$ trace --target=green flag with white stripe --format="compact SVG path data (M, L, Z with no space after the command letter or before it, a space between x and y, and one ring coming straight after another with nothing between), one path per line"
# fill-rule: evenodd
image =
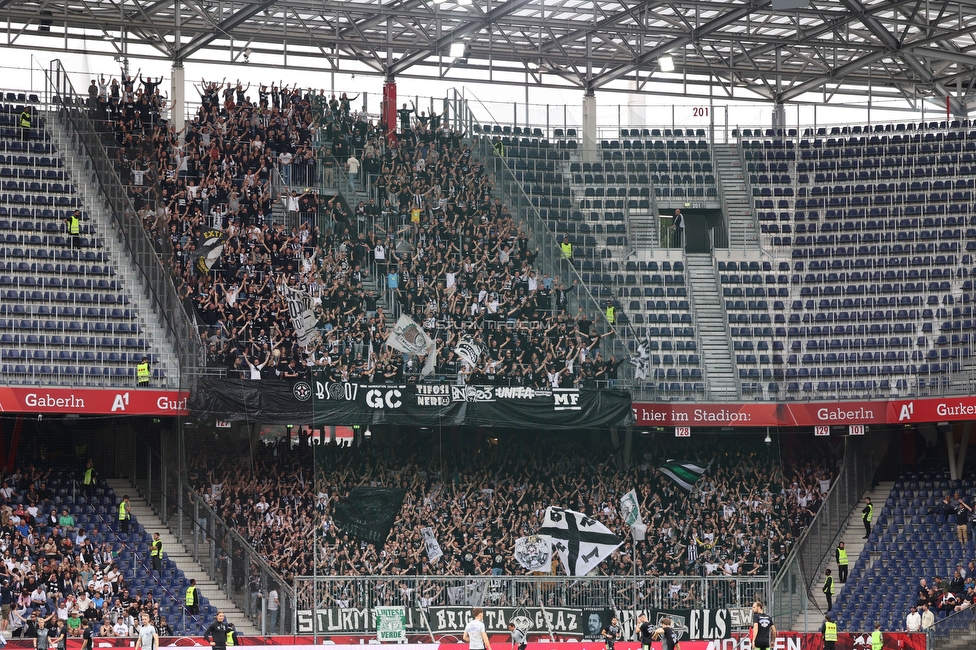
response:
M709 466L703 467L693 462L670 459L659 469L662 473L669 477L685 490L690 491L694 485L707 470Z

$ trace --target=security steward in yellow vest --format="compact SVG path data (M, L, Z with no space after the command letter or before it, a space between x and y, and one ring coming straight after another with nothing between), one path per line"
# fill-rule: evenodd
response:
M162 572L163 545L158 532L153 534L153 539L150 546L151 569L159 574Z
M871 531L873 516L873 506L869 497L865 499L866 503L865 507L862 510L862 521L864 525L865 531L864 539L868 539L870 535Z
M608 300L606 304L605 312L605 316L607 321L609 325L614 325L616 321L615 307L613 305L612 301Z
M824 643L824 650L835 650L835 647L838 635L837 624L832 619L832 615L828 613L825 617L825 620L820 630L823 635Z
M23 141L27 141L29 139L32 120L31 110L29 106L25 106L20 116L20 126L22 130L22 135Z
M143 355L142 361L137 366L137 385L140 387L148 387L150 379L150 371L148 357Z
M838 567L838 578L842 584L846 583L848 575L849 562L847 552L845 547L845 543L841 541L835 551L835 557Z
M563 242L560 245L561 255L561 259L568 260L572 259L573 253L573 246L569 241L568 236L564 236Z
M74 210L76 211L64 219L68 233L71 236L72 248L81 248L80 232L81 214L80 210Z
M190 585L186 590L184 600L184 605L189 615L197 615L199 611L199 599L198 588L197 590L195 579L190 579Z
M124 495L122 501L119 505L118 512L118 518L120 533L127 535L129 531L131 517L130 510L130 500L128 495Z
M882 650L884 646L883 634L880 629L880 624L875 624L875 628L871 635L871 644L872 650Z
M821 591L825 594L827 603L826 610L828 612L832 610L832 600L834 593L834 584L830 568L825 571L825 580Z
M88 459L82 478L82 490L85 495L90 498L92 496L97 480L96 474L93 465L93 459Z

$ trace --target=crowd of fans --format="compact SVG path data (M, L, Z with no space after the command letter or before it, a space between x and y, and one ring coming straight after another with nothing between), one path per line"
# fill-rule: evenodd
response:
M524 574L512 555L515 539L538 532L548 505L580 510L605 524L625 541L622 547L598 567L602 574L632 576L631 539L619 512L620 496L636 488L648 528L646 541L639 543L636 556L638 574L647 576L696 575L764 576L776 570L799 532L791 529L787 514L795 489L783 477L782 464L763 447L712 441L698 450L712 457L711 467L688 494L657 469L666 459L662 444L636 443L638 462L631 468L620 467L617 455L603 452L595 455L583 444L567 436L556 440L523 440L504 438L469 453L453 448L450 457L377 442L356 447L290 445L285 439L238 463L213 447L195 453L191 479L202 497L285 575L457 575ZM405 488L408 494L389 538L381 549L349 537L331 519L336 505L356 485ZM789 474L804 477L809 471L825 480L812 485L814 493L829 488L832 465L821 467L803 466ZM431 526L445 556L431 564L420 530ZM318 531L314 552L307 531Z
M81 636L85 627L91 627L96 636L127 637L135 635L136 622L142 613L148 614L161 635L173 633L151 591L130 591L118 562L115 544L98 534L91 534L78 524L67 507L56 507L53 490L47 487L53 473L32 466L6 473L0 489L0 602L5 615L0 620L0 630L14 637L46 640L53 647L65 647L58 639Z
M289 86L200 81L200 108L179 134L169 122L159 79L136 77L93 80L89 90L92 113L110 135L121 176L183 295L193 304L204 324L208 361L247 379L296 378L317 367L334 379L397 383L418 380L426 359L403 354L384 343L397 314L407 313L437 341L435 376L459 375L468 383L556 386L590 385L615 378L621 362L601 349L602 335L589 315L571 308L578 285L541 272L532 266L539 250L531 245L532 234L492 192L492 180L461 136L441 116L402 107L396 137L351 106L354 99ZM282 284L311 294L317 321L315 341L305 346L295 337ZM337 167L354 183L367 183L374 197L346 210L345 200L309 189L320 178L333 181ZM199 262L201 233L212 228L226 234L223 251L207 271ZM462 361L454 349L466 334L485 351L474 366ZM292 228L271 220L276 202L294 217ZM275 177L279 172L289 190L277 196Z

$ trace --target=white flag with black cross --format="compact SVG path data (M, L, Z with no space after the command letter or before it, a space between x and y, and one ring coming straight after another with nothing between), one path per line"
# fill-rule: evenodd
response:
M585 576L622 545L622 540L601 523L581 513L557 507L550 507L546 510L544 522L539 534L548 536L552 539L553 549L557 552L568 576Z

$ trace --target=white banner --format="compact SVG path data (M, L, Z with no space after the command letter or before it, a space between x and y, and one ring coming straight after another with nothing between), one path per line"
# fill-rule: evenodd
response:
M315 329L316 319L312 307L312 296L308 293L297 290L283 283L279 288L279 292L283 294L286 299L297 340L304 347L310 346L316 338L317 333Z
M429 353L434 343L419 325L406 315L401 315L386 339L386 344L406 354L421 356Z
M532 572L551 572L552 541L550 537L543 535L533 535L519 538L515 543L514 554L516 561L526 570Z
M437 562L443 555L442 550L436 538L433 528L429 527L423 527L421 531L429 559L432 564Z

